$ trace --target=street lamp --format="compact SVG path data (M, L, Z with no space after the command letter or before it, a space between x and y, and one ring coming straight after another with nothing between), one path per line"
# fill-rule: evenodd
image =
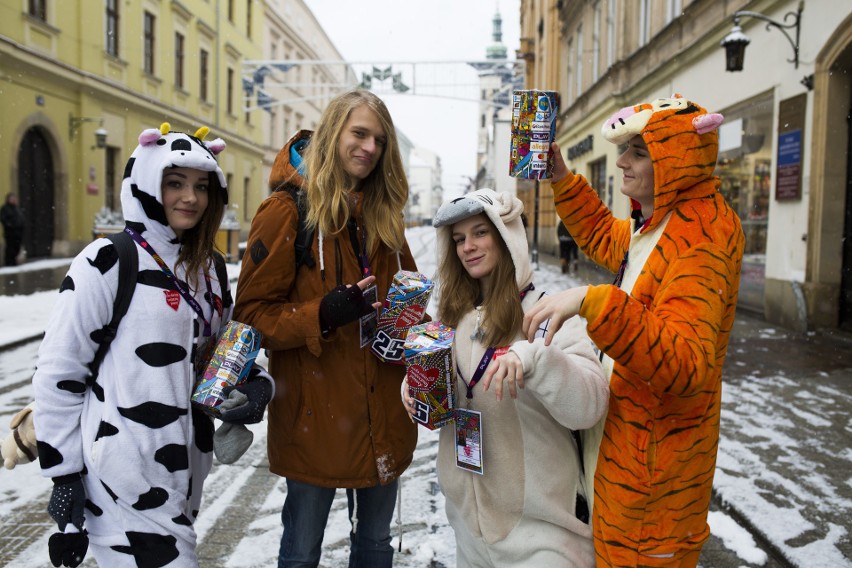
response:
M97 122L101 126L95 132L95 147L100 148L105 148L108 132L104 127L103 129L103 118L79 117L74 117L73 115L69 115L69 140L73 140L75 136L76 132L83 123L92 122Z
M796 12L788 12L784 17L784 23L778 22L762 14L748 11L738 11L733 14L733 27L728 34L719 44L726 50L726 71L742 71L743 67L745 48L750 42L749 38L743 33L738 21L742 17L753 17L767 22L767 30L774 27L780 30L791 44L794 52L793 59L788 59L797 69L799 62L799 46L801 15L803 10L804 2L800 1ZM795 29L795 42L787 32L786 29ZM793 19L791 24L786 23L789 18Z

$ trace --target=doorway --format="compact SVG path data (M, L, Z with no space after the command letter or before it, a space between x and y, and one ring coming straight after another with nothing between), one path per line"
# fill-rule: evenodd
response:
M847 137L845 210L843 234L843 246L841 276L839 326L845 330L852 331L852 89L850 89L850 100L846 119ZM852 67L846 71L847 76L852 76Z
M20 206L26 220L26 225L23 244L28 260L51 256L55 234L54 217L54 163L47 140L40 129L33 127L26 132L20 145L17 158L18 168L18 191Z

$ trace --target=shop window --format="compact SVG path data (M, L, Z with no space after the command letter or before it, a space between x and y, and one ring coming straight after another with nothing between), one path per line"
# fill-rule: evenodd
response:
M606 179L606 156L594 161L589 164L589 176L588 180L591 185L597 192L601 200L605 203L611 203L611 196L608 195L608 187Z
M726 121L719 128L719 157L715 173L721 180L720 191L737 213L740 218L745 236L745 246L740 288L740 303L761 312L763 308L766 256L767 231L769 222L769 206L771 191L771 166L772 160L771 145L773 115L771 94L757 99L723 113Z

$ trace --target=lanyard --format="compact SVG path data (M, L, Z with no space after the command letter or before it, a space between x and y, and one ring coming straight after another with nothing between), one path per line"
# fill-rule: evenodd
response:
M473 389L482 377L496 350L494 347L489 347L485 352L473 376L469 382L466 381L461 371L460 367L457 366L457 372L459 376L466 385L467 389L466 399L473 399Z
M489 347L485 352L477 367L477 368L470 382L466 381L461 371L457 364L457 372L459 376L465 384L467 388L466 399L473 399L473 387L479 382L493 357L496 351L495 347ZM531 282L526 288L520 292L520 299L523 300L527 293L534 290L534 286Z
M348 225L350 240L353 250L359 262L359 265L362 271L362 277L366 278L372 274L371 268L367 252L367 235L366 228L358 225L354 218L350 218Z
M172 282L176 287L178 291L200 318L203 322L204 326L203 336L208 337L212 335L211 324L209 320L205 317L202 308L188 290L177 278L162 258L153 248L141 235L131 228L126 226L123 230L150 255L157 263L162 271ZM209 276L205 271L205 280L210 298L213 296L210 284Z

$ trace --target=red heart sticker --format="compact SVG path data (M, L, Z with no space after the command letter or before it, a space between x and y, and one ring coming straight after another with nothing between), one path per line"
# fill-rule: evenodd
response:
M163 290L166 297L166 302L168 306L177 311L179 306L180 300L180 296L179 292L171 290Z
M425 307L418 304L406 307L397 318L394 325L395 328L400 329L408 328L420 322L425 311Z
M440 369L434 368L427 370L418 365L411 365L408 370L408 383L410 388L420 391L426 391L431 390L440 376Z

